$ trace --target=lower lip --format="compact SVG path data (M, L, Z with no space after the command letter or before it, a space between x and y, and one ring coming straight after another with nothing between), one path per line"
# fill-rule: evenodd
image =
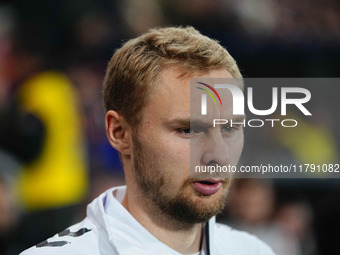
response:
M202 194L207 196L210 195L215 194L219 190L221 186L221 182L219 182L212 184L205 184L198 182L193 182L193 186L196 190Z

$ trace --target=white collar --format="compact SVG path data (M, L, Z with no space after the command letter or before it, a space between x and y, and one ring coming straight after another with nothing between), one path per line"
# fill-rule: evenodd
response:
M87 215L95 224L105 231L111 244L115 247L119 254L129 255L136 254L144 255L163 254L181 255L161 242L143 227L121 204L126 192L126 186L121 186L119 187L111 188L102 194L89 205L87 209ZM215 216L210 221L209 227L210 235L210 240L213 240L212 235L213 225L215 221Z

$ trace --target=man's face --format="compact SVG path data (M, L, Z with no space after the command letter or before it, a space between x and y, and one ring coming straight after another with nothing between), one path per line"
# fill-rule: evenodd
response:
M243 147L243 131L241 127L236 130L225 131L225 128L210 128L200 131L190 130L190 78L178 78L180 73L174 68L168 68L160 73L159 83L149 97L148 103L143 112L143 120L141 125L133 135L133 151L132 156L133 164L133 172L138 186L143 194L157 207L164 213L181 222L194 223L206 221L221 210L230 184L230 179L216 178L201 180L190 178L190 148L191 140L195 139L195 150L199 152L192 155L191 161L199 165L209 165L213 164L226 165L236 165ZM223 70L213 70L201 76L207 78L231 78L230 72ZM221 117L231 112L232 100L227 100L225 105L231 109L226 113L217 113ZM209 145L203 142L196 142L203 136L210 136ZM231 118L229 115L222 118Z

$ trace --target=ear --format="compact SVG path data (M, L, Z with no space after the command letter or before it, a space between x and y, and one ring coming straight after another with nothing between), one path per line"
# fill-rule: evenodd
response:
M106 131L107 137L111 145L112 146L123 155L130 155L131 153L131 130L129 125L121 115L115 111L111 110L109 110L106 114L105 121Z

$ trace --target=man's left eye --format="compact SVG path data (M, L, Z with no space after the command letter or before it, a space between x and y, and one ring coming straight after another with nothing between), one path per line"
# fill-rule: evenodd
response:
M226 126L222 128L223 133L224 132L231 133L236 129L234 127L230 126Z

